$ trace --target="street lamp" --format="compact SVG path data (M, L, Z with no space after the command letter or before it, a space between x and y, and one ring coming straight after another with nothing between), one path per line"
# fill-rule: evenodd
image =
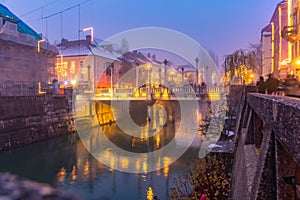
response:
M91 41L95 40L94 39L94 32L93 27L87 27L89 28L85 28L81 31L89 31L90 29L91 33Z
M136 88L140 87L139 86L139 63L136 63Z
M111 78L110 82L111 80L111 84L112 96L114 93L113 80L113 75L114 67L114 63L112 62L109 67L110 67L110 74L111 72L110 77L111 75L110 80Z
M182 88L184 85L184 67L181 67L182 75L181 73L181 78L182 80L181 79L182 83Z
M198 70L199 72L198 68L199 58L197 57L195 58L196 66L196 84L199 84L199 73Z
M167 82L167 67L166 67L168 63L168 60L166 59L165 58L163 62L164 64L164 83L166 86Z
M146 66L146 68L148 75L148 97L150 97L149 99L151 99L151 82L150 72L152 69L152 67L150 63L149 62Z
M161 71L162 71L160 67L158 71L159 71L159 86L162 86L161 77Z
M40 53L40 43L45 42L45 39L41 39L43 40L38 40L38 53Z
M174 87L174 78L173 80L175 73L175 71L170 71L170 73L169 73L171 77L171 86Z
M90 91L91 89L91 69L90 71L91 67L90 65L87 66L88 72L88 87Z

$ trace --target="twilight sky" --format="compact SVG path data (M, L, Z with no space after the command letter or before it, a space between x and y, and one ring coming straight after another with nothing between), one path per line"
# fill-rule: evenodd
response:
M239 48L247 48L250 43L257 43L260 39L260 31L264 26L268 24L276 5L280 1L266 0L181 0L153 0L149 1L141 0L36 0L0 0L4 5L39 33L43 33L43 37L47 35L50 42L60 41L62 37L70 40L74 40L78 39L78 30L87 27L93 26L95 30L95 37L104 39L123 31L134 28L149 27L161 27L175 30L187 35L200 43L203 47L216 53L219 57L220 64L223 62L223 56L230 53ZM61 14L55 15L46 19L42 18L64 10ZM79 26L79 6L80 8L80 29ZM79 37L84 38L84 34L82 32Z

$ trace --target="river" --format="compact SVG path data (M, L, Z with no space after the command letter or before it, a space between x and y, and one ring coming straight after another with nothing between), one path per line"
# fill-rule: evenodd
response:
M161 200L168 199L170 189L174 187L173 179L180 176L184 176L187 172L187 163L197 159L201 143L204 137L199 130L192 143L180 158L171 163L172 159L167 157L161 158L161 162L164 168L150 172L146 170L142 173L131 173L120 171L106 165L94 158L85 147L86 143L81 140L78 134L64 136L18 148L7 151L0 152L0 172L10 172L40 182L49 184L57 188L73 193L84 199L89 199L118 200L123 199L137 200L150 199L152 195L157 195ZM162 148L173 139L181 119L176 115L180 113L180 109L173 107L171 110L174 115L172 120L168 120L159 133L155 135L152 141L137 138L130 136L126 137L118 125L114 123L107 125L101 127L107 137L115 144L127 150L134 152L147 152L151 146L150 151L154 151ZM121 168L131 168L142 169L147 168L148 162L137 162L133 163L132 160L125 158L117 161L111 158L111 162L118 162ZM204 102L195 113L197 117L197 126L201 121L203 114L207 106ZM176 142L177 145L183 145L179 142ZM136 118L141 120L141 117Z

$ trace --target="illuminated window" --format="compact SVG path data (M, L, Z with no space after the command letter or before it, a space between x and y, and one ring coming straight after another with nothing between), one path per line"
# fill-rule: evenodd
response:
M67 71L66 70L62 70L61 72L61 76L65 76L63 77L67 76Z
M67 69L68 65L68 62L64 62L63 64L63 68L66 69Z
M57 63L56 66L56 70L57 72L61 72L61 64Z
M75 72L75 62L73 61L72 60L71 65L70 72L74 74Z

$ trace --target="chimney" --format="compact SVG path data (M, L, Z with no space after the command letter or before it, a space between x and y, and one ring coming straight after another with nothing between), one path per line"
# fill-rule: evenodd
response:
M69 41L67 39L63 38L61 40L61 44L67 43Z
M91 35L86 35L86 41L89 43L91 43Z

